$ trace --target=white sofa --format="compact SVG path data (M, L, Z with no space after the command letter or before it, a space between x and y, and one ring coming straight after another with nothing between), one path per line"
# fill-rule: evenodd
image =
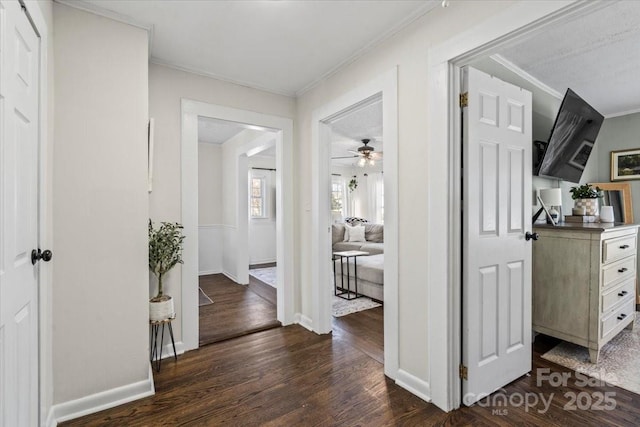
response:
M381 224L364 224L365 228L365 242L344 242L345 224L332 224L332 246L333 252L355 250L367 252L371 255L381 254L384 253L384 226Z

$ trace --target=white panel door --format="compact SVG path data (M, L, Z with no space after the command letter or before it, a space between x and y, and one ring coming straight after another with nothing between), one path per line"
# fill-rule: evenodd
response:
M525 239L525 233L531 230L532 164L531 93L466 66L463 70L463 92L467 92L467 107L463 108L463 299L463 345L462 362L467 378L462 380L463 403L469 405L525 374L531 370L531 242Z
M5 427L38 425L38 308L37 293L38 273L37 266L32 265L31 252L37 245L39 117L39 40L26 15L17 1L0 1L0 160L1 164L0 183L0 361L0 424Z

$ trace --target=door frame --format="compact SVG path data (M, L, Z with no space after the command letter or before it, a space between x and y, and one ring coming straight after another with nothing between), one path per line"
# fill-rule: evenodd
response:
M331 261L330 166L330 147L331 137L328 122L381 96L383 113L384 162L385 166L384 181L385 190L384 249L385 254L384 273L384 373L392 379L397 379L399 368L398 250L398 70L394 68L315 110L312 115L312 203L311 258L312 296L314 301L311 322L303 322L304 326L319 334L326 334L332 331L331 310L331 295L328 284L331 283Z
M431 206L447 206L448 214L441 217L429 216L428 223L430 239L428 245L430 253L428 299L429 337L429 378L432 402L445 411L459 408L461 403L461 387L458 368L461 361L461 319L462 311L461 296L463 263L461 258L462 228L460 214L462 205L460 183L462 178L461 165L461 121L458 104L458 96L461 85L461 67L475 59L562 21L590 13L607 5L600 2L578 2L561 0L556 2L517 3L499 14L445 42L428 50L429 94L428 120L430 124L428 160L429 175L446 177L446 191L442 192L442 183L431 180L427 185ZM431 258L442 250L442 242L447 242L446 262L434 262ZM438 140L447 143L437 144Z
M185 351L199 348L198 297L198 133L197 127L198 116L203 116L261 127L276 132L276 207L278 214L276 219L277 263L277 318L284 326L294 322L294 253L293 124L292 119L192 100L183 98L181 102L182 129L181 136L181 210L185 239L183 253L184 262L181 275L182 319L182 342ZM241 157L237 154L236 161Z

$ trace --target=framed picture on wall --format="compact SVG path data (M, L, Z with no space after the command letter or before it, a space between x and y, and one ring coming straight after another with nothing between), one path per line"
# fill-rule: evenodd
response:
M615 181L640 179L640 148L636 149L612 151L611 154L611 181Z

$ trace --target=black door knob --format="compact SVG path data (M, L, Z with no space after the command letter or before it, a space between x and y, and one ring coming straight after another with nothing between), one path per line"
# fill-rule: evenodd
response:
M35 265L37 261L41 259L46 262L49 262L52 258L52 251L48 250L42 251L39 249L34 249L31 253L31 259L32 265Z
M539 235L538 233L534 233L526 232L525 235L525 240L527 241L532 240L536 241L539 239Z

